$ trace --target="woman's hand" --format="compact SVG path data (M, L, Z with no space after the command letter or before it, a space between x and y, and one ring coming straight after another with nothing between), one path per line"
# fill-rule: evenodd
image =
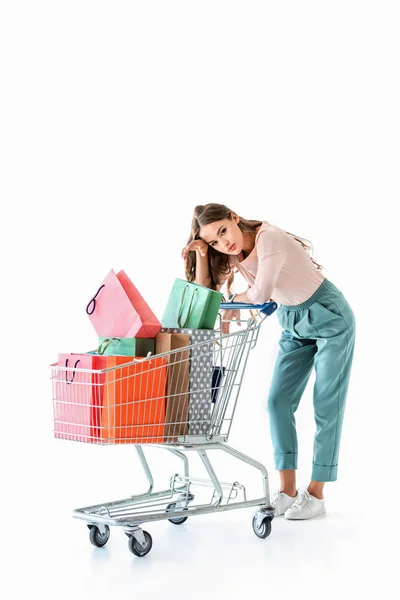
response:
M238 326L242 325L241 324L240 319L240 310L238 309L229 309L225 310L222 310L221 313L222 322L221 325L221 333L224 334L229 334L229 329L231 324L228 320L228 322L224 322L224 319L232 320L236 320Z
M208 251L208 244L202 240L200 239L196 239L189 243L186 247L182 249L182 257L185 259L187 256L188 252L192 251L196 251L197 252L203 257L207 255Z

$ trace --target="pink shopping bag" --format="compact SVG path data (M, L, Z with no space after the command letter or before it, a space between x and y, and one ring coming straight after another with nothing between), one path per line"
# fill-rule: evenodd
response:
M104 388L105 374L92 372L106 368L106 357L87 354L58 354L58 366L68 368L68 370L55 369L54 392L54 437L86 442L93 441L100 441L101 414L102 398ZM83 373L80 369L90 370Z
M108 359L113 358L112 366L116 366L130 363L137 357L117 356L112 357L89 353L82 354L58 354L57 367L63 367L63 369L55 368L53 372L54 432L55 437L71 440L94 443L103 443L105 436L102 430L102 414L105 388L111 373L103 371L111 366Z
M106 277L95 295L86 307L86 311L98 335L102 337L126 337L155 338L161 328L161 324L132 282L123 270L116 274L112 269Z

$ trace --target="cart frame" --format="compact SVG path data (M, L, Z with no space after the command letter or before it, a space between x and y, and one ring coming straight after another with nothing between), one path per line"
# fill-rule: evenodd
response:
M176 473L170 477L170 488L154 492L154 479L143 449L144 444L134 444L149 486L146 492L123 499L80 508L73 510L72 517L86 522L90 532L90 541L97 547L105 546L110 536L110 527L114 526L122 527L129 539L129 550L137 556L145 556L152 548L152 539L150 534L141 527L143 523L167 519L177 525L184 523L188 518L199 515L251 507L259 507L253 518L253 531L260 538L269 537L271 530L271 523L274 517L274 509L271 505L268 472L264 465L226 444L229 434L250 350L254 348L257 342L261 323L277 309L276 302L269 302L262 305L252 305L241 303L222 303L220 309L253 309L245 330L246 343L238 344L238 356L234 358L239 362L244 362L237 385L236 397L230 408L230 416L227 429L222 429L233 386L224 385L215 406L210 427L206 435L192 435L178 436L175 442L171 443L154 444L150 443L144 445L162 448L179 458L183 464L183 474ZM230 483L220 481L212 465L208 452L219 450L256 469L261 473L262 496L248 499L245 486L236 481ZM200 458L208 475L208 479L193 478L189 472L189 460L185 453L196 452ZM192 490L197 486L210 488L212 493L209 503L194 504L195 496ZM232 333L215 338L222 348L223 341L239 334ZM52 364L52 370L71 370ZM223 319L219 313L220 331Z

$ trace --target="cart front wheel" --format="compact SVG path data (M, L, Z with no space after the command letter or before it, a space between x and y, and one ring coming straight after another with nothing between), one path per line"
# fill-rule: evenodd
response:
M129 535L128 547L131 552L137 556L142 557L148 554L152 547L152 537L148 532L143 530L143 534L145 539L145 546L143 546L137 541L133 535Z
M90 528L90 541L94 546L99 547L103 547L108 541L110 537L110 531L109 527L105 524L105 532L103 535L100 531L97 526L93 525Z
M174 518L169 518L168 520L172 523L178 525L183 524L189 518L187 517L178 517ZM177 503L171 503L173 504L169 504L166 509L167 512L171 511L175 508L176 504ZM185 508L181 510L187 510L189 509Z
M264 539L268 537L270 535L271 531L271 518L267 517L265 517L261 523L262 524L258 526L257 520L257 516L254 516L252 524L254 533L255 533L258 538Z

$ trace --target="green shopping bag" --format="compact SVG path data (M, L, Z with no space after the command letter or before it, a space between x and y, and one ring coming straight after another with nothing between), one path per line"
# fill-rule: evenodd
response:
M99 344L98 351L98 355L111 355L134 356L138 356L143 357L147 356L148 352L155 354L155 339L147 338L135 338L99 337L98 340Z
M161 322L163 327L175 328L214 329L215 324L221 302L223 299L223 294L200 285L177 278L174 283Z

